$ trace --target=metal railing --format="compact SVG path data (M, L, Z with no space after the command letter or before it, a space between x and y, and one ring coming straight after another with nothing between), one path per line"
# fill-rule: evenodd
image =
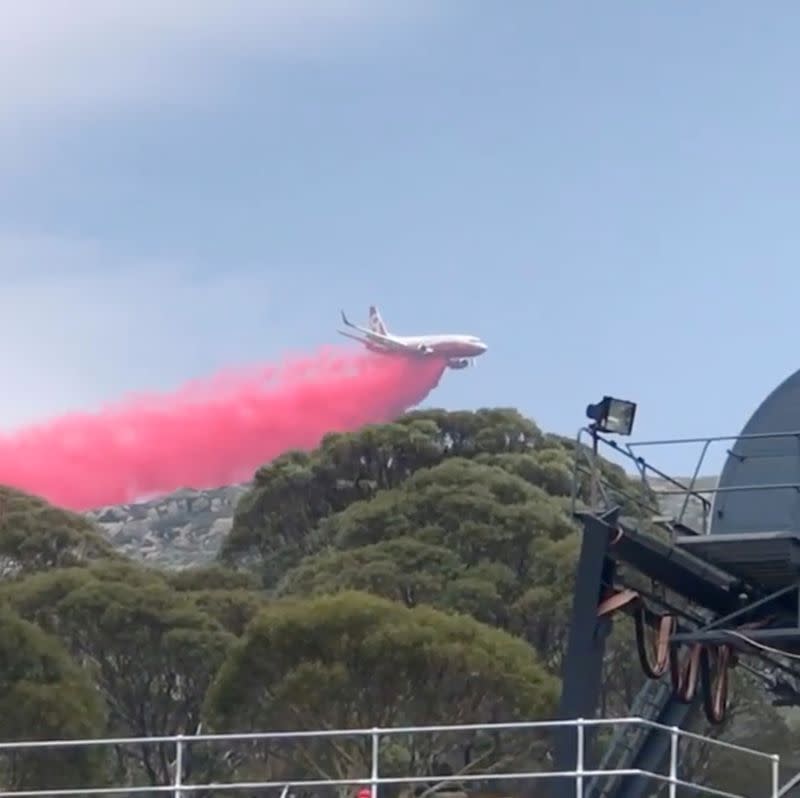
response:
M680 507L671 520L678 524L685 524L691 500L699 506L699 524L687 523L699 534L708 534L713 498L721 494L773 490L800 490L800 483L796 482L700 487L701 470L708 461L709 452L715 444L726 444L725 456L734 455L736 442L778 440L792 438L800 442L800 431L793 431L623 442L592 433L591 428L583 427L578 432L573 463L572 510L576 511L581 501L581 491L587 486L581 479L582 474L588 478L588 485L595 487L598 495L582 501L593 510L609 510L621 497L640 509L655 515L661 512L663 499L674 495L682 499ZM699 446L700 453L689 470L691 474L687 482L670 475L649 462L640 452L643 448L688 446ZM623 468L629 476L632 465L639 479L633 483L655 494L655 501L648 501L643 493L635 493L627 486L614 483L604 474L601 459ZM654 487L653 481L661 481L661 485ZM800 464L800 449L797 455Z
M128 738L10 742L0 742L0 757L15 752L48 749L164 745L174 745L174 774L170 783L152 785L6 790L0 790L0 796L37 797L170 794L177 798L188 798L197 793L211 794L232 791L274 790L284 798L293 790L310 790L329 787L339 790L369 787L372 798L378 798L381 786L437 785L428 789L432 792L446 784L466 785L481 782L524 782L561 779L575 780L575 798L587 798L587 781L595 777L633 776L653 780L660 789L667 785L669 798L675 798L679 787L698 793L726 798L746 798L740 795L680 777L681 752L679 742L684 739L750 756L770 763L769 778L757 798L781 798L780 756L707 737L637 717L484 724L228 734L207 734ZM382 776L380 767L382 740L403 735L472 732L533 731L551 732L573 728L577 736L575 769L566 771L524 770L511 772L459 773L439 775ZM359 736L365 743L370 756L363 777L283 780L241 780L228 782L196 783L184 779L184 761L188 747L202 742L211 743L298 741ZM593 769L587 766L587 730L597 727L618 727L624 725L650 727L670 735L670 750L667 774L635 769ZM788 789L796 779L790 779L783 790Z

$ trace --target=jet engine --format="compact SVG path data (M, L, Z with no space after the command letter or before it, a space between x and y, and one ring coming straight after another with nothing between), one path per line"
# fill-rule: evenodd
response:
M467 359L454 359L447 362L448 367L454 369L462 369L468 367L471 362Z

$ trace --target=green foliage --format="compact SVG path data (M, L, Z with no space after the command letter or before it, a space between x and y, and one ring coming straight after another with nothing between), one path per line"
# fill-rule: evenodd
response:
M427 722L477 722L486 717L548 716L554 705L557 684L540 666L533 651L521 641L462 616L447 615L426 607L411 609L357 591L305 600L275 603L263 610L236 644L208 698L212 713L227 728L232 721L288 728L323 720L325 725L347 725L355 720L360 727L398 723L419 724ZM315 686L305 679L313 671Z
M217 564L202 566L196 566L165 574L167 582L175 589L179 591L220 590L257 590L259 586L258 579L248 572L232 570Z
M460 576L464 569L459 556L443 547L424 543L407 536L347 550L327 549L304 560L284 577L278 588L279 594L303 596L334 593L352 589L366 591L414 607L421 603L435 604L449 584Z
M187 594L187 598L200 610L212 618L224 629L233 635L240 636L253 618L265 605L265 596L253 591L240 589L214 589L193 591Z
M78 668L58 641L34 625L23 620L5 607L0 612L0 737L5 741L24 740L33 737L41 739L77 739L99 735L103 727L103 709L100 697L85 674ZM56 750L30 749L4 754L0 758L0 772L4 787L50 789L85 786L97 781L102 775L102 758L97 751L64 748Z
M267 586L274 586L288 567L295 565L309 550L309 532L328 516L345 509L354 502L372 497L380 491L397 487L418 471L438 464L448 457L467 457L505 452L525 452L542 438L537 426L514 410L492 409L474 413L433 410L411 413L392 424L366 427L357 433L328 435L313 453L290 452L257 472L254 489L240 499L233 527L221 551L222 562L245 564L257 561Z
M0 558L5 560L4 570L8 573L23 573L78 564L100 558L115 559L119 556L91 523L80 515L58 508L39 498L10 488L0 486Z
M570 496L572 491L573 477L573 465L572 458L566 450L545 448L528 453L514 453L494 455L480 455L474 459L479 463L498 466L508 472L520 477L530 484L541 488L552 496Z
M198 725L207 687L225 656L233 638L211 614L204 612L193 598L169 588L164 578L132 564L121 564L115 572L98 567L63 570L33 576L5 588L2 595L18 611L60 639L107 700L109 733L119 736L140 736L191 733ZM152 784L163 783L168 774L168 745L141 746L133 758Z
M273 604L260 613L233 649L209 693L207 709L211 721L218 729L301 728L333 728L487 722L550 716L556 703L557 683L538 662L533 651L520 640L465 617L445 614L424 606L412 609L362 593L346 591L337 595ZM368 772L369 746L362 740L341 742L334 751L318 742L299 745L293 755L313 764L315 772L345 778ZM416 755L428 764L459 751L461 758L475 743L475 735L430 734L417 742ZM514 745L503 736L490 749L498 754L495 765L524 754L532 756L531 743Z
M244 565L259 575L268 591L275 596L304 597L357 589L413 607L426 604L448 612L465 613L482 622L510 631L532 644L552 673L558 673L565 644L580 534L570 514L576 442L540 432L536 425L510 409L450 413L438 410L411 413L392 424L366 428L358 433L330 435L314 453L292 453L259 471L254 489L243 498L221 558L225 563ZM609 648L613 659L618 644L625 655L616 658L623 666L610 681L609 706L625 712L628 695L643 679L622 638L616 633ZM629 511L636 511L643 492L618 466L599 463L604 484L615 486ZM578 498L588 496L589 482L579 470Z
M280 595L300 595L346 589L365 589L412 606L425 602L441 608L464 613L501 628L513 628L527 638L528 632L541 630L526 619L530 609L530 591L540 585L539 607L565 602L572 585L563 576L572 572L572 563L564 558L575 553L576 527L558 502L538 487L496 465L487 465L455 456L435 467L421 469L397 488L383 491L370 500L358 501L323 521L307 548L320 548L319 553L308 555L278 583L277 590ZM561 589L558 595L552 594L554 585Z

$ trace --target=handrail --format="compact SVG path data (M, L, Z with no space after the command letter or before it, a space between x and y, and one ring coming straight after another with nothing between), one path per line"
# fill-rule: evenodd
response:
M120 794L171 793L177 798L202 791L231 790L280 789L287 795L289 789L370 787L374 798L380 786L455 782L463 784L493 781L575 779L576 798L584 798L584 780L599 776L638 776L669 784L670 798L675 798L677 786L725 798L743 797L709 786L684 780L678 776L679 755L678 746L682 738L753 756L771 762L771 783L764 796L779 797L779 755L708 737L639 717L556 720L501 723L314 730L132 737L15 741L0 742L0 753L30 749L100 746L141 745L170 743L176 746L172 784L139 786L81 787L65 789L32 789L0 791L0 796L25 798L116 795ZM399 735L454 732L547 730L576 728L578 746L575 770L468 773L456 773L448 776L432 775L382 776L379 769L380 739ZM330 779L293 779L290 784L283 780L217 782L200 784L183 781L183 753L187 746L202 742L227 742L325 739L323 738L360 737L371 740L370 773L361 777ZM586 768L586 728L623 725L640 726L660 730L670 735L670 763L668 775L633 768L601 769Z
M631 725L639 725L671 733L677 728L637 716L624 716L615 718L575 719L463 724L332 729L204 734L184 734L137 737L122 737L11 741L0 741L0 751L47 747L76 747L96 745L130 745L170 743L296 740L319 738L386 736L447 732L549 730L560 728ZM773 754L681 729L677 729L679 736L720 747L769 759Z
M624 488L612 484L603 478L601 474L599 445L606 447L630 462L639 474L642 487L651 488L647 477L655 477L668 483L671 488L659 488L655 491L658 496L684 496L684 501L673 521L679 524L684 522L690 499L696 500L702 507L702 529L693 530L701 534L707 534L712 501L707 497L722 494L755 491L780 490L800 490L800 482L750 484L702 488L697 485L701 468L711 444L721 442L796 438L800 441L800 430L795 430L767 433L757 433L636 441L619 444L614 440L601 435L584 426L578 431L573 466L573 478L571 502L573 514L577 509L579 500L581 461L588 461L589 477L600 491L603 503L601 507L590 507L591 510L611 510L606 489L621 493L625 498L649 512L659 512L659 506L644 503L638 496L625 492ZM691 478L687 484L657 468L636 451L646 447L683 445L687 444L702 444L702 449L696 461ZM594 445L589 446L583 441L587 435ZM735 444L727 453L735 455Z

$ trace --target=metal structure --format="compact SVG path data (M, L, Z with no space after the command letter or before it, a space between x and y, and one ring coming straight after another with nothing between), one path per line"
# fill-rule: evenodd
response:
M800 370L782 383L767 396L748 421L739 437L731 448L721 473L719 485L725 491L716 495L709 532L716 535L755 532L800 532L800 494L795 486L800 482L800 434L790 432L800 429ZM760 486L757 491L742 491L742 487L749 485Z
M639 659L648 679L637 701L645 717L669 726L684 727L701 718L701 707L708 723L720 725L725 719L731 668L740 666L761 679L777 704L800 705L800 370L774 390L756 411L740 435L620 444L591 426L580 431L575 447L573 513L584 525L562 689L559 718L593 717L597 709L602 661L614 614L624 612L634 618ZM618 739L602 759L623 770L654 771L669 756L667 743L645 729L632 738ZM700 452L691 477L679 481L658 469L641 454L645 448L699 446ZM589 785L590 797L642 798L648 788L644 778L626 775L607 785ZM700 477L710 448L725 446L726 460L717 484L703 487ZM574 760L574 742L563 735L558 740L556 763L559 768ZM641 478L627 481L607 466L609 460L622 465Z
M729 744L634 717L613 719L527 722L499 724L360 729L133 738L41 741L0 743L0 756L37 749L134 746L174 744L174 776L169 784L132 786L116 785L105 787L76 786L72 789L33 789L0 791L0 797L34 798L49 796L171 795L175 798L190 798L194 795L272 795L283 798L295 793L324 795L349 790L355 795L358 787L369 787L373 798L380 795L382 787L407 785L441 789L449 783L477 786L495 782L505 785L536 780L561 782L571 798L586 798L586 785L591 779L635 776L656 787L666 785L670 798L675 798L679 790L722 798L746 798L740 795L682 778L680 769L682 749L693 742L730 750L766 765L762 796L781 798L788 785L780 786L780 760L778 755ZM498 772L488 769L482 773L469 772L449 776L417 774L402 776L381 776L382 745L397 737L449 733L547 732L555 729L570 733L575 739L576 758L567 769L550 771L541 769ZM203 784L184 779L183 762L191 747L203 743L230 745L237 742L266 747L279 741L296 743L337 738L360 738L364 750L369 751L363 774L347 779L298 779L291 782L252 779L220 783ZM603 726L618 728L637 727L664 736L669 754L668 774L630 769L590 769L584 755L587 731Z

